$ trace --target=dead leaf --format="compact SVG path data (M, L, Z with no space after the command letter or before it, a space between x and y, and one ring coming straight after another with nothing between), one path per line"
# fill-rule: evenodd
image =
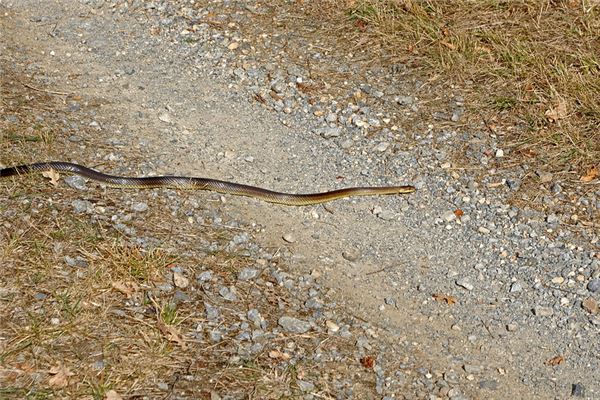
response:
M554 357L546 361L545 364L549 366L557 366L565 362L565 360L564 356L560 355L555 357Z
M464 214L464 213L461 209L458 209L454 210L455 217L456 216L459 220Z
M68 386L69 382L69 378L75 374L61 364L56 364L58 365L52 367L49 371L50 374L53 375L49 380L49 385L53 387L62 388Z
M266 99L259 93L255 93L257 94L254 94L253 99L261 103L261 104L265 104L266 103Z
M105 393L105 400L121 400L123 399L121 395L119 394L114 390L110 390Z
M360 359L360 361L361 365L366 368L372 369L374 366L375 362L375 358L371 356L366 356Z
M289 360L291 356L289 354L281 352L282 351L276 350L271 350L269 353L269 357L275 359Z
M456 303L457 301L456 297L439 293L435 293L434 295L433 293L433 298L438 302L444 302L447 304L452 305Z
M451 43L444 41L440 41L440 43L446 47L451 50L455 50L456 48L456 46Z
M137 284L136 284L132 282L124 282L126 283L118 282L112 282L111 285L112 287L123 294L128 298L129 298L136 292L138 288Z
M567 105L565 100L561 98L558 98L558 101L555 107L549 109L544 113L550 122L556 122L561 119L565 118L567 115Z
M279 100L283 100L283 97L279 95L279 94L272 90L269 93L269 94L273 99L277 101Z
M580 180L582 182L590 182L599 177L600 173L599 169L595 166L588 170L586 174L581 177Z
M50 169L50 170L42 172L42 176L50 179L50 182L53 186L57 186L59 181L60 175L56 170L52 169Z
M160 321L158 321L157 326L160 332L170 341L176 343L184 349L186 348L186 344L182 337L180 332L175 326L171 325L167 325Z
M367 22L361 19L357 19L355 23L355 24L360 30L364 32L367 28Z
M587 297L582 303L582 307L588 312L594 315L599 313L600 311L600 307L598 303L594 298L590 297Z

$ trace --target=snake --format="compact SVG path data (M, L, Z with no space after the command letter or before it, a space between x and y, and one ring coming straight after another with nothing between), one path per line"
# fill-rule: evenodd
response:
M171 176L127 177L106 174L91 168L75 163L59 161L50 161L21 165L0 169L0 178L29 174L37 172L54 171L74 174L111 187L147 189L154 188L165 188L199 190L206 190L231 195L245 196L272 203L294 206L304 206L318 204L348 197L359 196L392 195L413 193L416 189L412 186L351 187L317 193L295 194L274 191L254 186L207 178L182 176Z

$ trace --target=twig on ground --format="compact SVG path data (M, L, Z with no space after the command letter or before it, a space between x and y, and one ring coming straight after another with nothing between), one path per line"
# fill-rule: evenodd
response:
M41 89L28 84L21 81L18 82L22 84L22 85L32 90L46 93L50 94L68 96L72 94L68 92L51 91L53 90L51 90Z

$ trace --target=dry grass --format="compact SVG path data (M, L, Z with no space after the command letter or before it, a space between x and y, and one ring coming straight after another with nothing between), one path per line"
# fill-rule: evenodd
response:
M52 187L40 177L31 175L0 181L0 352L0 399L31 399L64 398L100 399L135 398L214 398L213 392L243 398L280 399L302 396L296 379L308 379L316 383L315 394L327 400L335 390L311 361L302 356L332 348L348 355L344 363L320 366L335 376L349 365L349 375L362 368L353 356L354 346L351 341L317 332L295 335L282 332L267 340L254 339L265 347L253 353L239 353L251 343L237 339L239 328L250 308L256 308L268 322L268 331L274 328L283 312L289 315L302 308L300 302L266 273L261 287L253 281L237 281L238 272L245 267L256 267L258 261L225 249L237 231L208 225L191 224L185 212L187 191L181 195L181 210L171 214L164 196L146 198L140 193L114 190L108 194L94 188L83 192L70 189L63 185ZM27 79L6 66L2 78L1 112L8 117L0 120L0 163L6 165L46 159L64 159L66 154L78 153L82 160L94 158L66 139L71 133L63 121L77 118L66 114L64 98L41 92L33 92L19 82ZM236 286L239 300L231 303L221 298L217 292L221 286ZM126 204L132 197L146 200L150 208L142 214L133 213ZM133 237L123 234L111 218L129 214L126 224L137 232ZM190 284L180 289L187 298L181 301L176 295L175 269L180 270ZM95 209L92 213L74 213L72 200L88 200ZM204 302L209 302L220 310L221 318L216 322L207 320ZM87 135L91 151L103 142L101 135L78 131L78 135ZM196 273L206 269L213 270L214 277L203 285L195 280ZM220 341L214 342L208 334L215 328L223 332ZM373 375L367 373L366 391L373 391ZM199 208L194 210L206 217L217 211ZM279 304L290 304L290 309L282 310ZM287 360L297 355L298 359L293 365ZM136 241L145 237L145 246ZM262 268L273 267L265 261Z
M421 1L417 0L348 0L344 2L323 0L305 4L313 18L323 19L351 46L359 42L364 49L372 49L372 57L387 57L386 62L401 61L416 67L429 76L441 75L456 82L473 81L467 94L468 104L485 117L489 127L499 135L508 135L518 152L554 171L575 168L582 174L600 160L600 46L600 3L592 0L547 1L537 0L508 1L498 0Z

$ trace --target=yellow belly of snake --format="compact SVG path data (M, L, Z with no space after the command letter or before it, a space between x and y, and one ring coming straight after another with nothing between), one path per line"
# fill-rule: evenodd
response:
M357 187L345 188L321 193L293 194L273 191L253 186L206 178L177 176L127 177L109 175L81 165L72 163L55 161L51 162L36 163L5 168L0 170L0 177L7 177L52 170L74 174L114 187L147 189L148 188L167 188L197 190L207 190L220 193L250 197L273 203L296 206L312 205L353 196L362 196L404 194L415 192L414 186Z

